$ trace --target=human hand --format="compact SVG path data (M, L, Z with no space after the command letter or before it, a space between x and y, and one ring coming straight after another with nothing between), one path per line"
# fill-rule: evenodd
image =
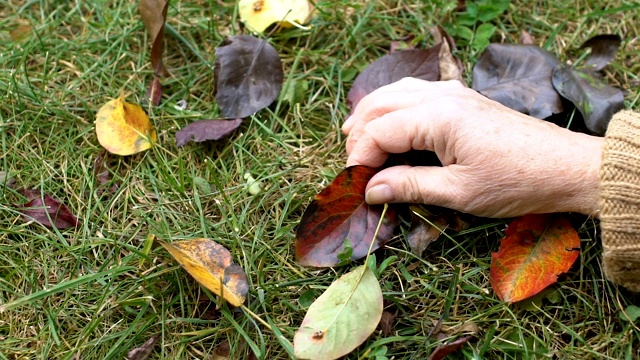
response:
M421 203L441 206L484 217L510 217L533 213L572 212L596 215L599 193L599 176L603 139L571 131L517 112L487 98L457 81L431 82L410 78L405 79L376 90L361 100L341 129L347 135L348 166L356 165L381 166L390 154L407 152L412 149L434 151L444 167L424 167L396 166L381 170L368 182L365 201L372 204L391 202Z

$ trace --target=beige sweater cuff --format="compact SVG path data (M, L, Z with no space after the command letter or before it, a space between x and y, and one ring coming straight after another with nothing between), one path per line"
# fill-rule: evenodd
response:
M640 292L640 114L629 111L622 111L614 115L609 125L605 138L602 166L600 172L600 225L602 232L604 271L608 279L633 291Z

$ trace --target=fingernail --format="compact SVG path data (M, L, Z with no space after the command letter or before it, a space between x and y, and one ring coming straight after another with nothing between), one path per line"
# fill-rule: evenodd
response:
M382 184L381 185L377 185L368 190L365 195L365 202L372 204L379 204L391 202L395 200L392 190L388 185Z

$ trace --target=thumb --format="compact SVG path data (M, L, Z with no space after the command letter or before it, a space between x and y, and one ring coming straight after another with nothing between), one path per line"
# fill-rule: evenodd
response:
M459 190L459 180L455 174L459 165L450 165L445 167L426 167L396 166L384 169L375 175L368 183L365 198L367 203L373 204L392 203L419 203L439 206L459 210L464 206L464 193Z

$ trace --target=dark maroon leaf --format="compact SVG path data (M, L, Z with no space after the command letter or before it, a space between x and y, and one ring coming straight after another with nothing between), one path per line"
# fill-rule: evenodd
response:
M400 80L405 77L413 77L425 80L434 81L439 80L439 56L440 48L442 43L441 43L429 49L417 49L397 51L382 57L371 64L357 76L348 94L348 102L351 109L355 108L360 100L365 96L382 86L390 84Z
M152 45L151 50L151 64L156 76L165 76L169 74L163 64L162 57L164 31L169 1L165 0L140 0L139 5L139 11L143 22L149 34Z
M154 75L154 78L151 84L147 89L146 93L145 98L150 100L153 105L158 106L160 103L162 95L162 86L158 76Z
M19 192L27 198L28 202L18 207L26 221L34 220L45 226L52 228L64 229L78 226L78 220L65 205L61 203L47 194L42 194L37 190L32 190L24 189Z
M553 69L561 63L555 56L540 47L528 45L491 44L481 56L473 71L473 82L472 87L484 95L510 108L537 118L543 119L563 111L561 98L554 88L551 79Z
M585 68L589 68L592 70L597 71L601 70L613 60L621 43L621 38L617 35L606 34L604 35L600 35L593 37L585 42L580 48L591 48L591 53L584 65Z
M223 117L233 119L246 117L270 105L278 96L282 86L283 78L283 73L281 61L277 52L272 46L265 41L252 36L240 35L229 38L224 45L216 48L215 76L217 80L216 87L216 99L219 105Z
M552 80L556 90L565 98L572 102L580 112L588 129L595 134L604 135L611 117L618 111L624 107L624 96L620 89L609 86L603 82L595 72L584 71L576 69L566 65L560 65L554 70Z
M127 360L146 360L151 354L156 343L159 338L159 335L154 335L152 337L139 347L129 351L127 354Z
M103 151L102 153L97 156L94 162L93 172L95 177L98 184L98 193L102 193L105 189L101 188L111 182L112 178L111 173L108 168L109 162L109 154L107 151ZM118 184L113 184L109 189L110 193L115 193L118 188Z
M458 350L472 338L472 336L465 336L445 344L439 345L430 356L428 360L440 360L444 359L447 355L451 354Z
M341 262L339 256L347 251L345 244L347 239L352 249L350 259L354 260L366 256L382 213L383 206L373 206L366 203L364 197L366 186L368 182L378 170L363 166L353 166L344 170L336 177L332 183L315 196L303 215L297 230L296 239L296 259L301 265L321 267L337 265ZM376 249L389 240L397 223L395 210L390 207L384 219L372 249Z
M214 120L201 120L193 122L177 132L176 135L177 146L184 146L188 141L202 142L208 140L218 140L228 135L240 126L242 119L229 120L219 119Z

